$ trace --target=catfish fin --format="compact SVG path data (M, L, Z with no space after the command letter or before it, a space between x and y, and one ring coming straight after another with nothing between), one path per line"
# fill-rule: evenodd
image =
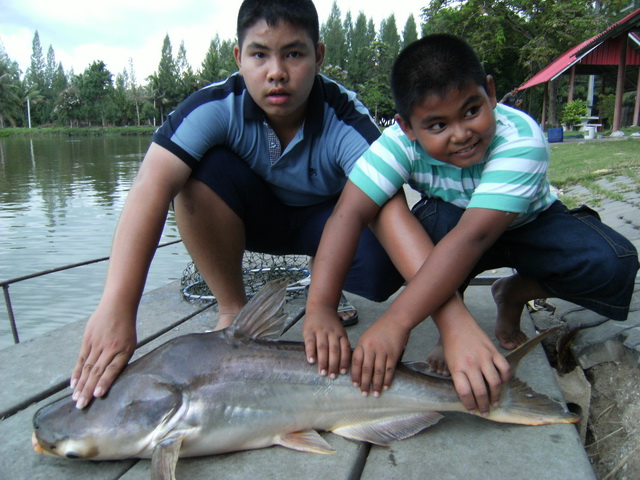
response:
M528 340L507 354L505 357L514 373L521 359L529 353L545 338L551 334L557 332L561 327L555 327L544 331Z
M274 440L274 443L294 450L312 453L331 454L337 453L336 452L329 443L322 438L316 430L306 430L308 431L294 432L277 436Z
M176 480L175 471L183 438L181 435L168 438L157 444L152 454L151 467L151 480Z
M226 338L239 338L248 337L254 339L277 339L282 333L287 316L284 310L286 293L287 279L283 277L266 284L241 310L231 324L225 331Z
M572 423L577 423L581 417L568 411L561 402L551 398L546 395L536 392L524 382L514 377L503 386L499 406L491 409L488 419L498 422L528 425L538 425Z
M352 440L361 441L383 446L388 446L391 442L408 438L437 423L443 416L435 412L421 412L415 414L399 415L391 416L369 421L365 423L360 423L348 425L331 430L335 434L339 435Z

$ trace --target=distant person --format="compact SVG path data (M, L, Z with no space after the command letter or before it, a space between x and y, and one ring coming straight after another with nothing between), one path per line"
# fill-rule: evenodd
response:
M319 74L326 48L319 41L319 21L312 0L244 0L239 10L237 21L238 44L233 52L240 72L203 89L184 100L156 132L127 199L114 238L104 292L97 309L89 319L71 381L78 409L86 406L93 397L103 396L130 358L136 345L136 314L146 278L171 202L175 203L175 215L183 241L203 277L219 303L218 329L227 327L247 301L242 275L242 259L245 249L274 254L298 254L315 255L324 225L331 213L353 164L380 134L368 111L352 92ZM358 251L347 276L345 290L378 301L386 300L404 281L370 230L360 236ZM340 329L357 321L355 309L344 300L341 315Z
M520 107L522 103L522 99L518 95L519 88L516 85L511 91L504 95L500 103L506 105L516 108Z
M468 410L486 414L498 400L502 384L510 375L508 364L470 314L463 308L456 292L483 270L511 266L517 273L497 280L491 288L497 306L496 337L503 348L512 350L527 338L520 328L520 317L527 300L557 296L615 320L626 319L638 265L637 251L628 240L601 222L596 213L585 207L570 211L554 196L548 180L549 146L538 124L524 112L497 104L493 77L487 76L473 49L462 39L449 35L429 35L403 49L394 64L390 80L397 112L397 124L388 128L354 166L332 217L328 220L316 258L303 329L308 357L328 357L321 369L342 365L344 352L337 350L321 353L316 337L327 338L326 331L339 322L331 308L337 300L360 233L370 223L408 283L385 313L362 334L351 356L351 378L364 394L380 395L391 384L395 368L413 328L439 309L460 310L460 316L434 317L442 343L428 358L434 371L451 375L463 403ZM423 197L410 212L401 190L407 183Z

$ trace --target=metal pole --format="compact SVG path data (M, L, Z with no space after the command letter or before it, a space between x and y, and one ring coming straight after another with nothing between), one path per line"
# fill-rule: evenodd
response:
M11 301L9 293L9 285L3 285L3 289L5 302L7 308L9 319L14 342L16 344L20 343L16 324L14 314L12 308Z

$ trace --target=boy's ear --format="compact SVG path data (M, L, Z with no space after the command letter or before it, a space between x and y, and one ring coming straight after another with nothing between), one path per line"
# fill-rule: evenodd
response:
M395 114L394 118L402 130L409 139L414 142L418 140L409 122L406 122L399 114Z
M495 108L497 104L495 84L492 76L491 75L487 75L487 84L486 91L492 108Z
M319 42L317 45L316 52L316 74L319 73L325 57L326 47L324 43Z
M238 44L235 44L233 52L235 61L238 67L239 70L241 66L241 53L240 48Z

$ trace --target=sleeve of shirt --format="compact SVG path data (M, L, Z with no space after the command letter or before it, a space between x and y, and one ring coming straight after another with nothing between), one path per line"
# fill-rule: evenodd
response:
M379 139L375 141L356 163L348 178L380 207L393 196L409 179L412 165L413 149L411 143L402 133L398 126L388 128Z
M549 149L543 138L538 138L534 136L507 140L496 137L495 141L499 144L491 151L489 159L486 163L478 185L473 194L467 208L483 208L520 213L526 213L531 211L533 206L542 195L546 195L548 191L547 171L549 162Z
M193 94L181 103L168 117L161 127L156 130L153 137L153 141L173 153L186 163L193 168L206 152L214 146L224 143L228 132L230 115L225 100L212 98L212 92L211 88L205 88Z

